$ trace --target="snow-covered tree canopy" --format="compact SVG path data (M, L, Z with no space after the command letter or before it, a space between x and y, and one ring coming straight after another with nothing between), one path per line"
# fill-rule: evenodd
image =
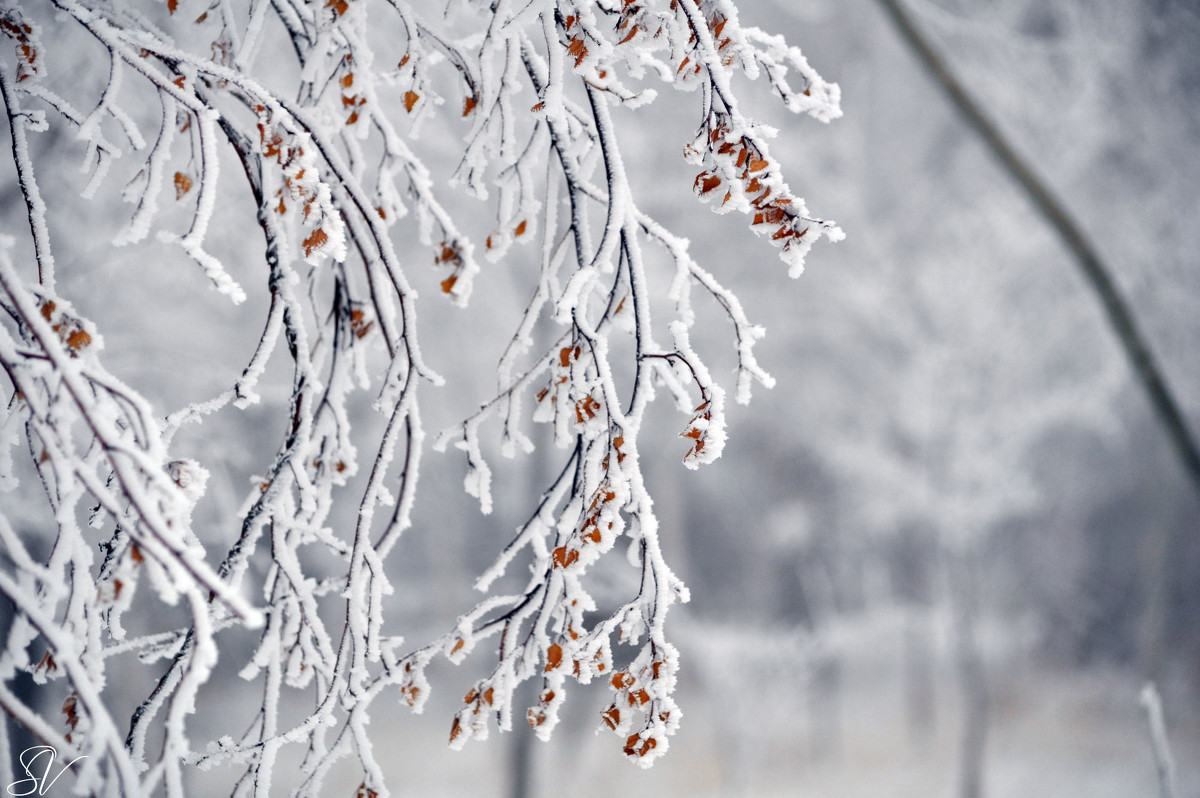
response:
M839 115L839 93L780 37L740 23L732 0L451 0L444 6L396 0L113 0L8 3L0 12L0 83L12 144L12 174L27 207L28 230L0 239L0 354L6 394L0 416L0 490L43 493L50 526L27 534L0 513L0 591L17 609L0 657L0 706L67 761L80 756L78 790L114 795L183 794L186 767L235 762L245 766L236 794L268 795L278 754L288 745L305 750L298 794L317 795L332 764L346 756L361 762L362 795L387 795L367 715L378 697L420 711L431 689L424 670L439 655L457 663L485 640L497 653L449 725L454 747L520 720L549 736L571 680L610 683L613 702L599 714L629 758L645 766L666 751L681 714L672 697L679 662L663 626L668 609L688 592L663 559L637 447L647 408L661 390L680 408L683 464L693 469L722 453L726 393L689 342L692 290L710 295L727 317L737 363L735 397L746 403L754 383L772 384L752 351L762 334L715 272L638 205L617 144L613 106L640 107L663 85L695 93L697 112L683 141L651 144L695 164L694 192L717 212L738 211L777 248L792 277L817 238L839 239L839 228L810 214L768 149L771 133L743 107L737 74L766 83L788 109L825 122ZM529 518L476 586L486 596L440 639L409 647L384 615L389 554L410 522L425 444L420 403L448 389L438 371L466 342L445 339L422 351L418 309L429 302L467 305L482 264L520 257L537 269L536 286L497 366L494 396L433 444L462 449L468 465L466 488L487 514L493 505L483 437L498 435L505 456L533 450L529 421L549 424L562 455L550 485L525 501ZM107 367L103 328L83 316L56 280L55 237L102 229L92 246L137 247L156 239L234 303L262 298L261 334L235 381L220 393L181 408L159 407ZM280 363L291 369L290 396L279 404L281 443L242 503L221 512L235 542L219 552L191 524L214 465L171 453L175 433L228 407L251 408L263 374ZM237 629L254 630L256 649L234 668L261 685L261 704L218 735L197 736L188 721ZM588 571L623 538L641 586L613 612L600 612L588 591ZM6 685L19 670L68 685L63 721L48 722ZM122 218L109 228L59 215L38 184L47 174L94 199L95 219ZM132 656L155 667L130 718L108 698L114 670ZM447 193L493 199L490 234L476 236ZM256 210L256 237L233 241L214 219L237 203ZM503 595L491 587L518 557L531 564L523 590ZM514 706L514 687L529 679L542 684L536 706ZM348 405L365 393L384 421L366 425ZM436 289L419 300L411 274L434 264ZM219 254L232 251L259 264L246 279ZM415 135L422 123L457 132L457 142ZM308 568L318 556L340 563L334 578ZM433 177L447 157L458 163L449 186ZM535 346L535 329L555 329L549 348ZM81 151L80 174L60 163Z

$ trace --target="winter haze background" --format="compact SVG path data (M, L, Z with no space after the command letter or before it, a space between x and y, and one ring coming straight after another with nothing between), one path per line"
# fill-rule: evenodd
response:
M569 796L617 795L970 796L963 769L978 768L980 796L1152 796L1160 789L1140 691L1152 680L1161 694L1182 797L1200 793L1200 506L1100 310L1067 251L908 51L878 4L867 0L740 0L742 21L784 34L825 78L841 85L844 117L824 126L774 107L762 86L742 85L756 112L781 131L772 145L790 183L817 215L837 220L848 238L816 245L796 282L739 217L715 217L690 193L695 171L681 155L696 126L694 98L663 91L651 107L613 112L640 204L678 234L741 298L751 319L768 328L757 358L779 383L730 410L730 439L720 460L696 473L682 468L681 419L659 408L643 432L643 463L662 523L665 556L690 587L693 601L674 610L667 629L680 649L682 726L667 755L648 772L627 766L608 737L593 735L605 699L597 688L575 688L551 743L537 743L525 727L454 753L445 746L450 719L486 651L456 669L442 662L430 669L434 692L423 715L374 707L376 749L396 795ZM913 1L910 8L977 99L1061 198L1113 270L1194 431L1200 424L1200 4L1181 0ZM108 245L128 208L79 200L81 145L62 134L33 144L68 165L40 173L56 238L60 290L105 333L108 368L145 394L163 414L222 390L236 378L262 328L263 296L233 307L166 243L122 251ZM496 511L486 517L462 490L465 462L454 449L425 459L414 521L388 562L396 588L388 616L414 646L440 635L477 600L471 589L556 467L539 452L510 461L494 456ZM494 366L532 286L532 254L518 248L479 275L470 310L432 303L421 309L426 355L454 389L426 395L425 426L432 434L468 416L494 389ZM206 465L212 476L195 516L198 533L222 551L235 533L229 521L282 431L289 377L278 363L265 376L263 404L181 431L173 449ZM211 246L247 284L261 239L233 206L218 208ZM719 379L732 379L726 322L700 298L694 341ZM253 699L231 662L219 664L196 724ZM21 534L36 542L44 500L29 482L0 500ZM458 144L431 122L418 141L438 181L449 178ZM25 213L10 160L0 180L4 232L27 238ZM197 777L196 794L229 787L219 767ZM455 210L488 223L491 207L458 197ZM382 425L365 400L355 409L364 425ZM606 578L615 594L629 583L615 568ZM97 81L81 48L78 79ZM28 679L13 687L39 701Z

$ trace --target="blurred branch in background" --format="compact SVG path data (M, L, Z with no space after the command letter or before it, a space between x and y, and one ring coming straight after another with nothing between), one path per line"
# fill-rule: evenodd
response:
M983 140L1008 173L1021 187L1038 212L1054 229L1070 252L1103 306L1106 316L1174 449L1196 494L1200 499L1200 450L1184 419L1177 402L1126 301L1114 281L1108 268L1066 208L988 116L957 77L934 43L921 30L901 0L879 0L898 33L941 87L966 122Z
M1161 699L1153 682L1148 682L1141 691L1140 701L1147 715L1160 785L1161 798L1179 798L1179 792L1175 765L1170 749L1163 714Z

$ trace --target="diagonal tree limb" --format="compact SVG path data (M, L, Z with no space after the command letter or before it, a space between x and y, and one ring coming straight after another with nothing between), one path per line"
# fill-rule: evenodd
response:
M1022 188L1037 210L1059 235L1102 305L1109 323L1141 384L1161 425L1167 434L1196 493L1200 498L1200 450L1154 356L1137 324L1129 303L1122 295L1105 264L1061 201L1054 195L1025 159L1021 157L956 76L936 47L919 28L901 0L879 0L880 4L903 39L942 88L968 125L980 136L1008 173Z

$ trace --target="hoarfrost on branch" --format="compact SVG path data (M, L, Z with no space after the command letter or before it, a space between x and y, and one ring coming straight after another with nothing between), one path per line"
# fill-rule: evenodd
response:
M369 709L381 694L420 711L431 689L424 670L439 655L457 663L484 640L495 645L494 667L477 679L450 725L453 747L520 720L549 736L571 680L611 684L613 702L599 714L629 758L645 767L665 752L682 716L672 697L679 660L663 626L669 607L688 593L664 560L637 449L646 408L664 388L684 413L684 464L693 468L717 458L724 443L724 392L690 344L692 287L709 293L731 321L738 366L736 399L748 402L752 383L772 384L752 352L764 331L749 321L736 297L635 201L610 108L653 100L652 84L699 92L700 122L683 155L700 169L693 191L718 212L740 211L773 243L794 277L814 240L842 236L790 191L767 145L772 131L750 119L732 85L735 71L766 80L788 109L826 122L839 115L839 94L783 39L742 24L731 0L450 1L440 15L407 0L113 2L56 0L3 7L0 26L11 48L0 59L0 81L19 189L28 209L31 261L7 237L0 241L0 360L8 381L0 425L0 488L16 489L15 448L23 442L58 529L47 560L41 561L2 514L0 591L17 610L0 658L0 707L68 759L80 756L78 790L118 795L184 794L185 768L234 761L246 769L234 793L266 795L282 747L305 747L299 794L318 794L333 762L350 755L361 764L363 795L388 794L369 734ZM491 479L480 438L489 419L499 424L502 452L533 449L522 423L547 422L566 458L519 530L476 586L487 595L441 638L409 650L384 618L388 555L410 522L425 439L418 400L444 381L418 345L417 297L407 271L430 259L440 271L440 298L466 306L482 264L423 160L415 130L440 107L453 108L464 142L453 182L471 195L493 198L497 220L481 249L490 262L526 245L539 269L536 288L498 365L496 396L434 442L466 453L466 490L491 511ZM138 163L133 179L114 191L133 207L111 244L133 246L153 233L185 254L233 303L258 290L270 296L260 338L239 379L218 395L164 415L105 367L102 332L57 291L49 220L36 175L55 165L34 157L29 138L57 125L84 143L84 197L102 196L118 158ZM236 541L213 568L190 520L208 477L204 464L170 454L175 432L230 405L243 408L261 401L255 386L276 356L292 365L286 435L243 504ZM259 643L239 674L262 685L262 701L249 726L208 742L189 734L188 720L233 627L256 629ZM241 285L210 248L217 203L239 192L256 206L263 285ZM81 109L64 99L71 76L54 72L54 43L75 37L106 53L104 88ZM605 618L587 591L588 570L622 538L640 575L638 592ZM118 717L104 696L112 666L130 655L161 666L131 719ZM43 719L4 684L19 670L68 683L65 723ZM130 637L122 616L155 601L186 606L187 625ZM378 440L353 434L347 400L365 390L387 421ZM329 515L361 470L366 477L352 529L334 528ZM491 594L492 585L519 555L531 559L528 584L514 595ZM341 577L320 580L306 573L304 547L318 547L345 563ZM537 705L514 707L514 687L531 678L542 682ZM396 247L397 220L415 212L420 242ZM557 339L543 352L532 344L539 319L558 325ZM676 317L658 326L650 315L654 295L674 301ZM164 212L164 192L192 211L179 229ZM313 701L301 722L281 721L281 704ZM648 268L647 249L674 267L661 275ZM150 95L158 109L122 107ZM623 391L613 372L634 375Z

